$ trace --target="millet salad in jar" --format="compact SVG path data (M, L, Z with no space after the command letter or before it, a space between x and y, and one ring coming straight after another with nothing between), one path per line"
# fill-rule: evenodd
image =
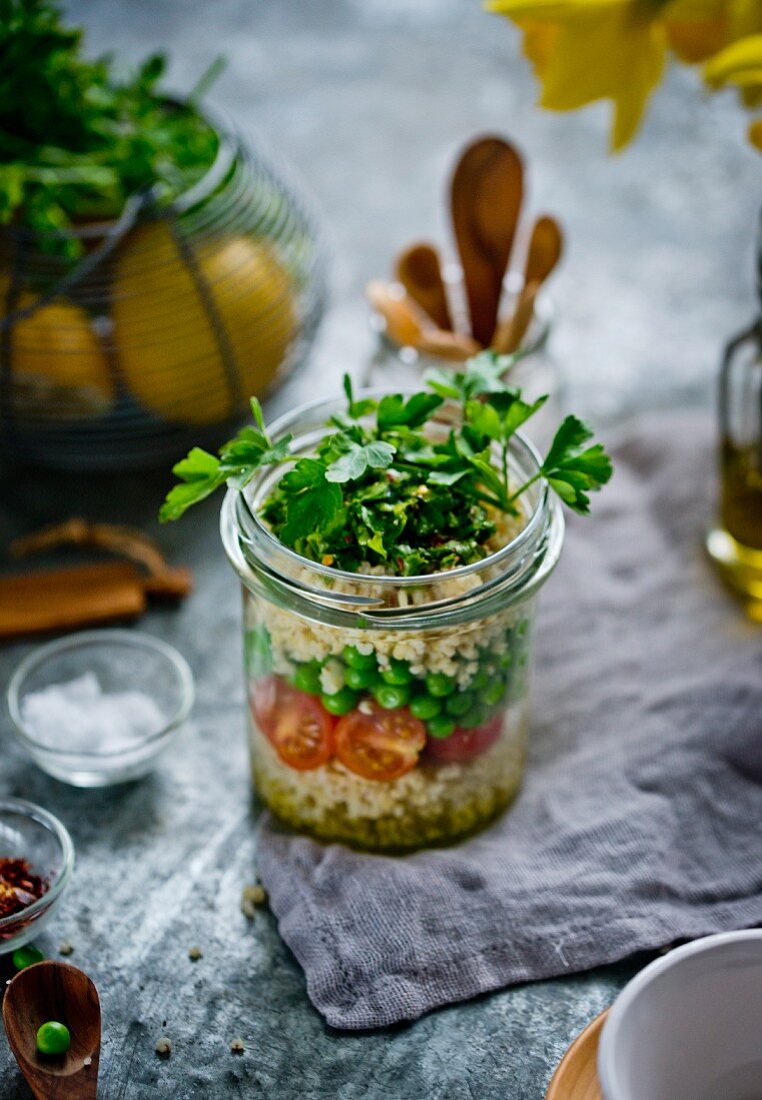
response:
M544 402L525 403L519 390L503 383L507 358L483 352L458 372L431 371L425 391L409 394L354 393L345 377L345 398L301 407L266 430L257 401L251 402L256 424L245 428L215 456L195 448L174 470L181 482L169 494L160 518L173 519L224 483L229 486L222 512L222 537L227 554L243 582L245 659L253 779L259 795L276 816L305 834L370 850L399 851L452 842L484 826L510 803L520 784L525 754L534 614L537 593L557 562L563 538L562 500L575 511L587 513L590 493L611 477L610 461L585 424L570 415L562 422L544 460L518 430Z

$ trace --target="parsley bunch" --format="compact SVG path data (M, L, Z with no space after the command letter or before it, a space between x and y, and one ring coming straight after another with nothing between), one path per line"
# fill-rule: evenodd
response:
M218 62L205 74L185 104L169 105L157 88L167 63L163 54L150 57L134 72L119 79L110 57L91 60L82 55L80 30L63 25L56 0L0 0L0 224L18 223L37 232L39 247L76 259L82 249L81 243L66 232L77 219L111 218L119 213L129 195L150 188L158 202L169 200L200 178L215 158L218 142L215 132L197 111L196 103L220 68Z
M589 510L589 494L608 482L613 468L601 444L589 445L593 432L575 416L568 416L561 424L539 471L518 487L509 478L509 446L514 434L546 401L524 402L521 391L501 380L512 360L486 351L468 362L462 372L431 371L426 377L427 389L406 398L398 394L356 401L348 375L343 379L348 408L328 421L328 431L312 456L294 456L290 434L273 443L266 431L258 401L252 400L255 425L246 427L215 456L195 447L173 470L181 482L170 491L160 512L161 521L177 519L192 505L226 483L242 490L265 465L289 465L261 506L261 515L279 540L306 558L348 571L359 571L364 564L381 565L400 576L437 572L483 559L500 513L520 515L520 496L542 478L572 510L585 515ZM457 412L446 435L425 430L446 400Z

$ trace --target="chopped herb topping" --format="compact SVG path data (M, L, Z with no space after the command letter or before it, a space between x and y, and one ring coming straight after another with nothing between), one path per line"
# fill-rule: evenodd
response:
M426 376L427 390L408 397L393 393L380 399L355 399L348 376L343 379L348 409L327 421L328 432L311 456L294 456L290 434L273 443L266 432L259 403L251 400L255 425L244 428L214 456L196 447L173 470L181 482L170 491L159 515L162 521L178 519L189 507L225 483L242 490L264 466L289 465L260 508L262 516L280 541L308 559L351 572L359 571L366 563L398 575L432 574L483 559L500 514L519 515L521 494L542 478L567 506L583 515L589 512L589 493L598 490L612 476L611 462L600 444L589 445L593 432L573 415L564 419L538 472L523 484L515 486L509 476L509 446L514 433L544 405L545 396L530 404L524 401L520 390L501 380L514 359L486 351L468 362L462 372L432 371ZM453 409L449 430L434 432L426 427L447 400Z

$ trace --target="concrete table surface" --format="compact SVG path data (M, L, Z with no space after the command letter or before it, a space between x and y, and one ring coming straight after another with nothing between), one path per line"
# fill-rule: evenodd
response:
M560 316L553 344L575 408L608 425L634 410L710 402L719 347L752 311L752 233L757 211L759 159L743 145L744 118L729 96L703 103L694 73L672 73L636 145L616 160L605 157L606 107L596 106L569 117L534 110L534 89L510 25L480 11L478 0L290 0L265 5L233 0L198 6L172 0L75 0L66 8L88 28L90 47L137 57L159 47L173 51L172 81L182 89L220 52L230 61L212 96L250 134L260 133L290 160L320 202L333 251L333 303L310 363L271 400L270 415L332 388L344 368L359 376L372 350L361 293L367 278L388 273L393 249L419 236L445 240L443 185L458 146L476 132L498 129L519 141L529 161L532 208L557 211L569 234L569 254L554 290ZM199 684L194 719L178 746L149 779L103 792L76 791L47 778L21 756L3 716L0 790L37 801L59 814L72 832L79 862L59 916L40 943L53 956L64 939L76 948L71 960L90 972L100 990L105 1022L100 1095L109 1100L253 1096L351 1099L388 1097L541 1099L555 1065L572 1037L611 1000L639 963L632 961L586 974L514 988L433 1013L415 1024L372 1034L344 1034L327 1029L306 998L303 977L265 910L251 923L239 911L241 888L256 876L256 845L245 749L238 590L218 544L216 503L209 503L159 535L171 559L196 570L197 592L177 611L153 612L141 626L177 645L191 662ZM83 477L0 470L0 541L72 513L141 525L155 533L155 509L168 484L167 474ZM0 1050L1 1100L21 1100L28 1092L4 1044ZM0 650L0 685L31 646L25 643ZM163 1061L153 1047L166 1033L174 1051ZM228 1051L235 1036L246 1044L241 1056ZM187 957L194 943L204 951L197 963Z

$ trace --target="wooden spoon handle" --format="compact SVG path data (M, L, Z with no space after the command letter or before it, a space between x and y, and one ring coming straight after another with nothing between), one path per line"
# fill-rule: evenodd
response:
M522 290L513 314L498 325L493 343L494 350L501 354L508 354L518 350L524 337L530 326L534 313L534 305L539 286L539 282L533 282L526 285Z
M440 330L449 330L453 328L445 285L442 276L439 254L432 245L421 243L409 247L401 253L398 259L396 273L399 280L405 287L409 294L423 309Z
M451 188L451 205L454 234L462 264L473 337L484 346L490 346L495 329L503 281L509 260L523 197L523 169L519 155L511 145L498 137L486 137L469 146L463 153L454 173Z

